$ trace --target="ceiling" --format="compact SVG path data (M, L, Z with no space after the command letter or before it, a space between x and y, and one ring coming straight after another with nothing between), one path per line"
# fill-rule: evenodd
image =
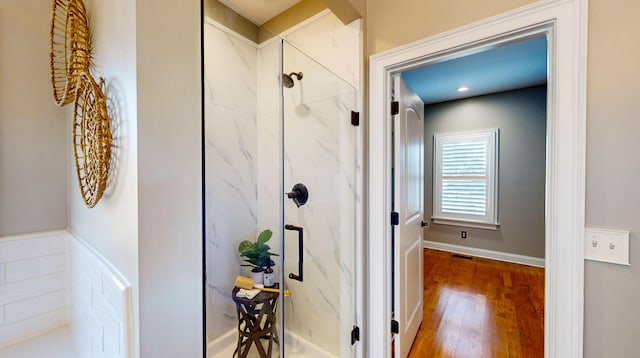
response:
M300 2L302 0L218 0L222 3L254 23L259 26L263 24L272 18L286 10L292 6Z
M442 102L532 86L546 83L547 77L547 42L545 36L541 36L487 50L482 52L429 65L402 73L402 77L410 88L427 104ZM460 86L468 87L467 92L457 92Z

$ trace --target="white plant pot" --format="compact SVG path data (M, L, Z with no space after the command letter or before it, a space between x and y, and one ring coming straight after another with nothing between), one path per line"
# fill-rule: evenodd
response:
M248 273L248 277L252 278L253 279L255 284L263 284L263 271L255 272L251 270L249 270Z

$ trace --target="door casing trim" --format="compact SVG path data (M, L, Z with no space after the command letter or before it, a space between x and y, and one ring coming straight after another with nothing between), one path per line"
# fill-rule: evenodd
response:
M584 255L583 246L585 211L586 80L587 18L588 0L542 0L527 6L375 55L370 57L369 90L369 134L367 230L368 240L368 272L366 292L368 316L366 340L367 357L387 357L391 349L390 324L391 320L390 303L391 261L388 254L391 250L390 229L390 207L391 129L389 124L391 76L433 61L449 58L539 34L547 34L549 53L547 124L547 149L545 227L545 253L547 262L545 280L545 357L583 357L584 287Z

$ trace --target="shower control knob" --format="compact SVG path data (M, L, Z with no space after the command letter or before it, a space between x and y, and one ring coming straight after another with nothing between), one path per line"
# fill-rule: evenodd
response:
M300 207L304 205L308 200L308 190L306 186L303 184L299 183L294 185L291 192L287 193L286 192L287 197L293 200L297 207Z

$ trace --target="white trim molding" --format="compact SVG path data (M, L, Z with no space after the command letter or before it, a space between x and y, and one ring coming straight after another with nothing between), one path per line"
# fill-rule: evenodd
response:
M516 254L496 251L464 246L425 240L423 242L423 248L425 248L478 257L512 263L543 268L545 267L545 259L541 258Z
M388 357L391 350L391 336L389 330L391 299L390 295L391 249L390 227L391 189L391 138L387 119L391 100L391 76L426 64L543 34L547 35L549 54L547 122L547 144L545 242L546 271L545 280L545 358L578 358L583 356L584 265L585 161L586 115L586 84L587 0L542 0L530 5L375 55L370 58L369 97L369 122L368 254L368 298L367 353L369 357Z

